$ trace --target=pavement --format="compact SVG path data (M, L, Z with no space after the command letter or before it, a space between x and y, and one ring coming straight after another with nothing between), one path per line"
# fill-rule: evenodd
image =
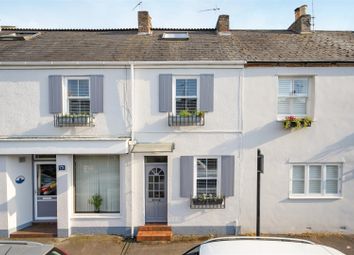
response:
M64 250L70 255L94 255L98 254L111 255L160 255L164 254L173 255L180 255L208 238L209 237L182 236L184 237L178 236L174 238L174 241L168 242L148 242L140 243L129 240L124 240L121 236L107 235L79 235L68 238L41 238L25 239L29 241L35 241L45 243L52 243L57 247ZM354 235L332 234L312 234L292 235L278 235L276 236L306 239L321 244L327 245L337 249L348 255L354 255Z

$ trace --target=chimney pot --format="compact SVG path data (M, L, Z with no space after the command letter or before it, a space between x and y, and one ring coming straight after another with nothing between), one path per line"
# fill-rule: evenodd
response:
M220 15L218 18L218 20L216 26L216 30L219 35L230 35L229 24L229 15Z
M295 21L301 17L302 16L307 14L307 7L309 6L305 5L303 5L295 9Z
M148 11L139 11L138 14L138 34L144 35L153 33L152 32L152 29L151 18L149 15Z

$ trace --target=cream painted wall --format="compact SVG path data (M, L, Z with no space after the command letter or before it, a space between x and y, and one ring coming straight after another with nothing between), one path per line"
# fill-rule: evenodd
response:
M240 220L244 232L255 232L256 152L259 147L265 156L265 172L262 176L261 222L261 231L268 233L300 232L315 231L326 231L350 233L354 233L354 223L353 219L354 211L354 134L353 130L354 118L353 112L354 106L353 96L354 92L354 68L249 68L245 70L244 91L244 129L243 138L244 144L242 166L241 193L242 209ZM342 199L289 199L289 178L291 165L289 161L310 162L343 162L343 182ZM315 89L314 100L315 121L310 128L290 131L282 129L282 123L277 121L277 75L313 75Z
M40 70L0 70L0 114L1 118L0 125L1 135L6 136L54 136L65 135L88 136L125 136L129 135L129 123L128 119L129 113L127 106L126 106L129 95L127 95L127 76L129 79L129 70L123 69L42 69ZM78 128L54 127L53 120L53 114L49 113L49 104L48 75L64 75L68 76L87 75L93 74L104 74L104 113L96 114L95 121L95 127L80 127Z
M33 188L32 165L32 160L31 156L17 155L19 156L9 156L7 159L6 169L7 171L7 202L9 222L8 226L10 231L15 231L17 227L32 222L33 216ZM25 176L25 181L21 184L16 184L15 179L19 176ZM24 157L26 162L19 162L19 157Z

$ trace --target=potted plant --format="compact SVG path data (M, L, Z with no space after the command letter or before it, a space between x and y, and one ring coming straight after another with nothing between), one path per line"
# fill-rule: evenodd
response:
M89 204L93 205L94 207L94 211L95 213L99 213L100 212L100 208L102 204L103 200L103 199L100 195L96 193L97 194L92 195L90 199L88 200Z

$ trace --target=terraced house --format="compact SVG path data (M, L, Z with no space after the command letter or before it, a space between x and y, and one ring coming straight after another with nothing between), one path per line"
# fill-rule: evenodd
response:
M163 237L170 238L170 227L174 234L234 234L254 232L256 213L256 157L258 147L265 156L265 170L262 176L261 203L262 231L268 233L322 231L354 233L354 100L354 35L352 31L312 31L305 5L296 9L294 23L282 30L231 30L228 15L220 15L215 29L196 29L152 28L150 15L145 11L138 12L138 29L23 29L12 27L1 27L0 40L0 234L5 237L39 222L57 222L57 236L69 236L76 233L109 233L136 236L140 225L159 222ZM140 228L138 238L146 237L153 228Z

